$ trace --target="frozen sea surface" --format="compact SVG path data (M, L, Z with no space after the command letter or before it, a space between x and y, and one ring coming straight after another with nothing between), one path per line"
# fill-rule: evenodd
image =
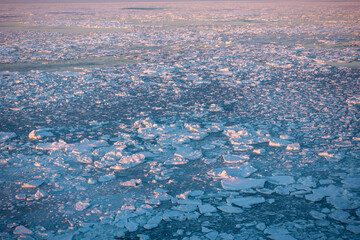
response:
M359 34L360 4L356 2L311 2L256 3L149 3L42 5L1 5L0 13L0 239L276 239L360 239L360 109Z

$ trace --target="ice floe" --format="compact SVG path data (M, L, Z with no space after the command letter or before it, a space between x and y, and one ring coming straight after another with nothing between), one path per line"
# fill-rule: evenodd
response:
M225 178L227 179L222 179L221 182L222 187L226 190L244 190L252 188L263 188L266 181L265 179L260 179L242 178Z
M15 234L26 235L32 235L33 233L34 232L22 225L18 226L17 226L14 231L13 233Z
M227 167L217 168L213 169L208 172L209 175L215 178L230 178L241 177L243 178L248 177L253 173L257 171L257 169L246 163L239 166L231 167Z
M240 207L249 208L253 205L263 203L265 202L265 199L262 197L240 197L238 198L227 198L227 202L235 205Z
M40 129L38 130L34 130L30 132L28 137L29 137L30 140L36 140L43 139L47 137L51 137L55 135L54 134L44 129Z
M44 183L44 181L39 179L37 180L32 180L26 183L22 184L22 188L34 188L38 187Z
M17 136L14 132L0 132L0 143L3 142L4 142Z
M293 184L295 181L293 177L291 176L271 176L273 177L268 177L267 180L268 181L273 184L282 185L286 185Z
M241 213L244 211L240 208L236 207L227 205L222 205L224 206L218 206L217 208L221 211L227 213L234 214Z

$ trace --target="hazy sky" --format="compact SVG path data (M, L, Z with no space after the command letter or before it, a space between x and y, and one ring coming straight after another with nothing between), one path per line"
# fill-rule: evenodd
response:
M115 2L172 2L191 1L220 1L218 0L0 0L0 3L76 3L91 2L96 3ZM246 1L244 0L226 0L229 1Z
M181 2L185 1L189 2L194 1L216 1L220 2L223 0L0 0L0 3L79 3L90 2L95 3L116 2ZM278 1L276 0L224 0L227 1L258 1L256 2L263 1ZM286 0L289 1L297 1L295 0ZM305 0L306 1L315 1L313 0ZM301 0L301 1L305 1L303 0Z
M94 3L119 2L172 2L178 2L205 1L216 1L221 2L222 0L5 0L0 0L0 4L3 3L23 3L21 4L28 3L84 3L89 2ZM329 2L355 2L360 1L360 0L223 0L224 1L237 1L241 2L246 1L254 1L258 2L265 1L305 1L310 2L308 1Z

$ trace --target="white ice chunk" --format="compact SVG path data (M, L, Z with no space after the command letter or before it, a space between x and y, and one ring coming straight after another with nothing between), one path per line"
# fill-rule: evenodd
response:
M113 174L106 174L108 175L104 175L100 177L98 181L101 182L107 182L115 179L117 177Z
M327 202L331 204L337 209L356 209L360 207L360 198L356 197L352 197L347 195L344 195L340 196L331 196L326 198Z
M242 163L249 159L249 156L247 155L223 155L223 159L225 163Z
M26 198L26 194L18 194L14 197L17 199L21 200L25 200Z
M198 196L202 196L204 193L204 191L200 190L193 190L195 191L191 191L189 194L189 196L195 197Z
M32 180L28 182L23 184L22 187L23 188L34 188L38 187L44 183L44 181L42 180Z
M343 159L344 156L340 153L336 154L334 153L322 152L317 155L325 157L326 160L332 162L338 162Z
M13 232L13 234L27 235L31 235L34 233L31 230L22 225L18 226L17 226Z
M54 151L61 150L66 150L72 147L73 146L72 144L68 144L64 141L63 140L59 140L59 142L47 143L41 143L36 146L36 149L43 150L50 150Z
M349 178L345 178L342 182L344 184L344 188L346 188L359 189L360 187L360 177L347 177Z
M261 222L262 223L258 223L256 226L257 229L261 231L265 231L263 230L267 227L266 226L265 224Z
M163 220L165 221L178 220L178 221L185 220L184 217L185 219L184 213L180 211L178 211L168 210L164 212L163 216Z
M87 164L91 164L93 161L91 157L86 155L80 155L77 157L77 161L83 163Z
M315 180L312 176L309 176L305 177L300 177L297 182L305 186L314 188L317 185Z
M34 196L35 196L35 199L38 200L39 200L48 196L48 194L42 190L38 189Z
M257 171L258 170L250 165L251 164L245 163L240 166L232 167L215 168L208 172L208 174L214 178L231 178L240 177L244 178L249 176L253 173Z
M287 141L286 140L278 139L271 139L269 142L269 146L274 147L282 147L287 145Z
M28 137L29 137L30 140L36 140L43 139L47 137L51 137L55 135L54 134L45 130L44 130L38 129L40 130L34 130L30 132Z
M155 198L151 199L149 199L145 200L145 203L151 205L160 205L160 200Z
M351 224L347 225L346 229L351 232L355 234L360 235L360 225L356 225Z
M322 185L327 185L332 184L335 182L333 180L329 179L322 179L318 181L320 182L319 183Z
M198 159L202 157L202 154L200 150L194 150L193 148L189 147L185 147L177 149L173 156L176 156L181 157L190 160L194 160Z
M203 145L201 148L204 150L211 150L216 148L216 146L211 144L205 144L207 145Z
M227 198L228 203L234 204L234 205L247 208L251 207L251 205L262 203L266 202L264 201L266 200L262 197L243 197L241 198Z
M243 190L251 188L263 188L266 181L265 179L257 179L239 178L229 178L221 180L222 187L226 190Z
M299 151L300 149L300 144L298 143L292 143L294 144L289 144L287 145L286 150L291 151Z
M154 139L158 137L158 136L161 132L161 130L160 129L152 128L139 128L138 131L138 137L148 140Z
M155 228L160 224L163 218L162 213L160 213L155 216L149 219L146 225L144 225L144 228L148 230Z
M144 154L134 154L130 156L122 156L118 163L110 168L117 170L122 170L130 168L138 165L144 162L145 160L145 158Z
M234 214L237 213L241 213L244 211L240 208L226 205L223 206L218 206L217 208L222 211L226 213L230 213Z
M297 190L291 186L278 186L273 190L277 193L281 195L286 195L290 194L290 192Z
M90 203L86 201L80 201L76 203L75 206L75 210L79 211L83 211L84 210L90 206Z
M3 142L7 141L9 139L13 138L17 136L14 132L0 132L0 143Z
M307 194L306 196L305 194L305 199L306 199L310 201L315 202L321 201L324 197L324 195L318 194Z
M213 231L208 233L204 236L207 238L211 240L216 240L219 234L217 231Z
M360 209L357 209L356 212L355 212L358 217L360 217Z
M200 213L203 214L215 212L218 210L216 208L209 204L203 204L205 205L200 205L198 206L199 208Z
M341 188L334 185L327 185L329 186L322 187L316 188L318 189L313 189L313 193L316 194L326 196L337 196L342 195L342 194L344 190Z
M90 178L89 178L87 182L87 183L92 185L97 183L97 180Z
M187 164L189 161L187 159L180 157L174 156L174 157L167 159L164 163L167 165L180 165Z
M172 207L173 210L184 212L192 212L197 210L198 208L198 206L196 205L180 205Z
M227 128L224 132L225 135L230 138L238 138L247 137L251 135L251 133L249 133L248 129L242 126L237 125L235 126L227 127Z
M256 191L263 194L270 195L275 192L274 190L267 188L259 188L261 189L256 189Z
M267 179L270 183L280 185L286 185L293 184L295 181L293 177L291 176L271 176L273 177L268 177Z
M131 187L135 187L139 184L141 183L141 179L131 179L131 180L119 183L121 184L119 185Z
M220 239L227 240L234 240L235 239L233 235L226 233L220 233L219 235Z
M238 145L234 146L234 150L237 151L243 152L252 150L253 148L253 146L249 145L245 145L245 144L243 145Z
M310 215L314 218L319 220L323 220L326 216L326 214L318 212L319 211L312 210L311 212L310 210Z
M254 140L250 138L230 138L229 140L232 145L243 145L254 144Z
M346 223L349 221L350 214L342 210L336 210L330 214L329 213L329 217L341 222Z
M264 149L255 149L254 148L253 153L257 154L261 154L259 155L264 154L265 154L266 150Z
M138 230L138 228L139 224L131 221L129 223L128 221L125 225L125 228L130 232L134 232Z
M184 214L187 220L197 220L199 218L200 214L197 212L188 212L184 213Z
M202 225L201 230L203 233L208 233L212 231L213 231L213 230L203 226Z
M207 128L208 131L214 133L223 131L224 127L222 123L212 123L212 125Z

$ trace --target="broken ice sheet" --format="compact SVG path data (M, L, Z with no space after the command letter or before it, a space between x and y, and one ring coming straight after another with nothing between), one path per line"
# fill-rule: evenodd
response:
M252 188L263 188L266 181L265 179L259 179L241 178L225 178L227 179L222 179L221 182L222 187L226 190L244 190Z
M26 235L32 235L33 233L34 232L22 225L18 226L17 226L14 231L13 233L15 234Z
M91 204L87 201L80 201L76 203L75 206L75 210L78 211L82 211L89 207L90 205Z
M168 159L164 162L164 164L169 165L180 165L187 164L189 161L186 159L181 157L175 156L173 157L172 157Z
M240 208L236 207L227 205L222 205L224 206L218 206L217 208L222 211L226 213L236 214L237 213L241 213L244 211Z
M225 163L242 163L250 158L249 157L248 155L223 155L223 159Z
M344 188L356 189L360 188L360 177L356 176L358 177L350 177L346 178L341 182L344 184Z
M266 200L262 197L241 197L237 198L227 198L227 202L235 205L240 207L249 208L253 205L256 204L264 203L265 201Z
M65 141L61 140L57 141L59 142L47 143L41 143L36 146L36 149L43 150L51 150L55 151L60 150L66 150L74 145L70 144L67 144Z
M36 140L43 139L47 137L51 137L55 135L54 134L46 130L49 130L47 129L37 129L39 130L34 130L30 132L28 137L29 137L30 140Z
M99 178L98 181L102 183L105 182L111 181L115 179L116 178L115 174L106 174L108 175L104 175Z
M203 205L199 205L198 207L201 214L212 213L217 211L217 209L213 206L210 204L205 204Z
M216 168L209 171L208 174L209 175L214 178L225 178L240 177L244 177L242 178L248 177L253 173L257 171L258 170L250 165L251 164L246 163L239 166L233 167L228 167Z
M298 143L295 143L287 145L286 150L291 151L299 151L300 149L300 144Z
M121 158L116 165L111 167L112 169L117 170L122 170L130 168L138 165L144 162L145 160L145 155L143 154L132 154L134 155L126 156L122 156Z
M291 176L287 176L283 175L285 176L276 176L268 177L267 179L270 183L280 185L287 185L291 184L295 182L294 178Z
M0 143L3 142L7 141L9 139L13 138L17 136L14 132L0 132Z
M7 20L14 19L29 26L15 26L24 30L30 26L32 31L2 31L3 40L1 51L0 78L2 116L0 142L1 152L1 195L5 195L3 220L12 228L3 229L0 238L26 238L14 235L12 221L34 231L32 238L110 239L114 237L130 239L140 238L219 239L289 239L293 236L298 239L356 239L359 232L357 221L359 216L358 159L359 135L357 130L359 103L358 73L357 60L356 37L357 15L355 3L348 3L345 9L337 3L319 3L275 5L271 2L250 5L224 2L198 7L193 4L180 3L174 8L164 2L159 10L136 4L130 9L102 5L96 9L96 21L86 8L67 6L20 8L29 14L20 14L18 9L3 5ZM224 202L225 198L241 198L250 196L263 197L267 200L248 209ZM75 211L74 204L91 198L92 210ZM22 184L39 178L46 183L31 189L20 188ZM222 155L243 155L243 159L223 159ZM264 230L275 226L289 231L284 232ZM44 232L37 227L37 220L48 227ZM351 217L342 218L336 210L347 212ZM223 190L221 183L228 186L239 190ZM49 31L37 31L36 26L46 27ZM242 179L245 183L227 180L233 178ZM342 59L342 66L330 65ZM145 158L135 158L133 154L143 154ZM114 173L116 180L105 176ZM155 188L168 188L166 193ZM271 21L275 19L286 19L290 21ZM79 30L92 34L77 34ZM319 65L313 59L325 61ZM163 15L172 19L164 22ZM55 211L61 204L61 212ZM36 214L39 210L46 215Z
M22 187L23 188L34 188L38 187L44 183L44 181L39 179L37 180L32 180L28 182L23 184Z
M333 205L336 209L356 209L360 207L360 199L359 197L355 197L348 194L343 194L345 195L337 196L330 196L326 198L326 199L328 203Z
M194 150L193 148L189 147L180 147L182 148L178 148L174 154L174 156L181 157L190 160L194 160L198 159L202 157L202 154L200 150Z
M135 187L140 184L141 184L142 180L141 182L141 179L131 179L131 180L119 183L121 184L119 185L131 187Z

